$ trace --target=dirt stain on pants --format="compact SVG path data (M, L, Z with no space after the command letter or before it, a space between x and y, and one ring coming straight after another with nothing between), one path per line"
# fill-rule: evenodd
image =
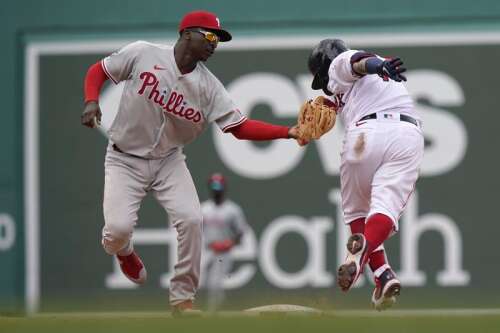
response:
M364 133L360 133L358 137L354 146L354 150L357 158L358 157L359 158L363 152L365 148L366 141L365 140L365 135Z

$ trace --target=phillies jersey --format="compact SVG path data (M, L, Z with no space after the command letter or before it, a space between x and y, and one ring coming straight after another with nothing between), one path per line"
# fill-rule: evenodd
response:
M216 241L222 241L228 239L234 240L236 236L243 234L248 226L241 208L231 200L225 199L220 205L216 205L213 200L207 200L201 204L201 209L203 217L203 228L204 240L207 245Z
M185 74L181 73L175 61L173 46L161 45L138 41L126 46L102 60L101 64L108 77L116 84L121 81L125 81L125 85L121 98L117 114L108 131L108 138L123 151L130 154L152 159L165 157L174 149L179 148L190 142L200 135L207 125L214 121L223 131L240 124L246 119L239 111L220 81L200 61L192 72Z
M390 110L390 111L410 116L416 119L420 119L417 112L413 109L413 102L407 90L403 84L392 80L384 81L377 75L368 75L360 76L353 72L351 64L351 57L360 50L350 50L340 54L334 59L330 65L328 73L329 77L328 90L334 94L333 98L339 105L338 114L347 129L354 125L361 117L377 112Z

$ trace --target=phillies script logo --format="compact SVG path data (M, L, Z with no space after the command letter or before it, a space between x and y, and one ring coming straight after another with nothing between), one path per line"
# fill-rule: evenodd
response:
M138 94L143 95L147 87L151 87L148 99L161 106L163 110L196 123L200 122L202 118L201 111L196 111L190 107L186 107L186 103L182 94L172 91L167 101L165 95L161 93L158 89L159 80L157 78L152 72L144 72L139 75L143 82L142 86L138 92Z

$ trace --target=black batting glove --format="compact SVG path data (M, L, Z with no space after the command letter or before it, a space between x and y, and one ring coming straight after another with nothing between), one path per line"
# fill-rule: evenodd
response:
M376 73L385 81L391 79L397 82L406 81L408 80L402 73L406 71L406 68L402 67L403 63L400 58L393 58L385 60L379 64L376 68Z

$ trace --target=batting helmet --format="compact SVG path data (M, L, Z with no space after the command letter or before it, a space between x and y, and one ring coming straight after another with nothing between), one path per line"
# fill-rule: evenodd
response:
M323 39L312 51L308 60L308 66L309 70L314 77L311 87L315 90L321 89L325 90L328 83L328 70L331 63L338 55L348 50L349 50L345 42L339 39Z

